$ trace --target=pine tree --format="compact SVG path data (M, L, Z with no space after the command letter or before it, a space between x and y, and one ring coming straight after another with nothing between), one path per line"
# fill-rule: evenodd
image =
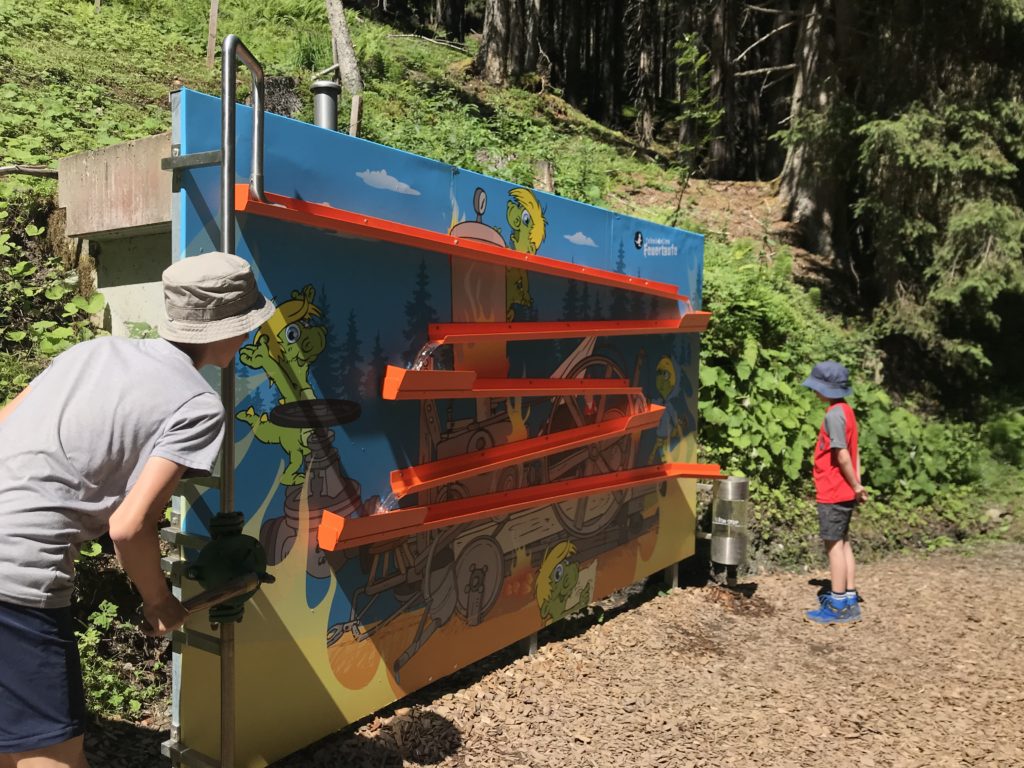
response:
M629 299L629 307L627 319L639 320L646 319L648 307L645 299L645 295L636 291L631 291ZM639 277L639 271L637 276Z
M626 319L629 314L628 292L622 289L616 288L612 288L612 297L609 308L609 318L613 320L621 320ZM621 274L626 274L626 267L624 247L622 241L620 240L615 271Z
M356 400L360 398L360 384L362 373L359 364L363 359L359 349L360 345L356 320L356 315L353 309L349 316L345 341L342 346L341 355L341 384L343 392L343 396L349 399Z
M566 321L573 321L579 319L579 293L577 285L577 281L570 279L565 292L562 305L562 319Z
M429 290L429 276L425 260L422 260L417 273L416 284L411 300L406 302L405 307L406 325L405 334L410 343L408 348L403 354L403 360L408 364L412 363L427 340L429 333L429 324L438 322L438 316L436 311L430 303L431 296Z
M580 293L580 300L579 319L584 320L590 320L590 285L583 281Z
M320 319L326 334L326 345L323 351L312 365L313 375L320 384L320 389L324 397L339 396L344 388L344 370L341 340L332 319L334 314L325 288L322 284L316 295L319 297L317 303L321 311Z
M361 388L362 395L367 399L371 399L379 395L388 361L381 343L379 330L376 335L370 361L362 379Z

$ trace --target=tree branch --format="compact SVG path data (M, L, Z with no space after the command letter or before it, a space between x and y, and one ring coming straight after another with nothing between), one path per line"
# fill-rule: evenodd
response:
M799 16L800 12L795 10L775 9L749 4L746 4L744 8L754 11L764 13L776 15Z
M768 74L777 72L790 71L797 69L798 64L792 63L794 64L781 65L779 66L763 68L735 73L733 77L751 77L764 74Z
M453 49L460 52L464 53L468 50L465 45L449 41L441 40L420 35L412 34L388 34L387 38L414 38Z
M16 174L20 174L43 178L58 178L58 171L56 169L41 165L27 165L17 164L8 166L0 166L0 176Z
M320 71L315 73L312 77L319 78L329 73L331 73L339 69L339 64L334 64L329 67Z
M778 33L796 24L796 21L794 20L775 28L750 45L734 59L732 63L735 65L748 54L752 50Z

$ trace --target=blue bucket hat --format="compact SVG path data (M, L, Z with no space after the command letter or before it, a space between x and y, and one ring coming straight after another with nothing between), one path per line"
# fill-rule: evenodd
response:
M803 381L802 385L811 389L830 399L837 399L844 398L852 394L852 389L849 384L849 372L841 363L829 360L816 365L807 379Z

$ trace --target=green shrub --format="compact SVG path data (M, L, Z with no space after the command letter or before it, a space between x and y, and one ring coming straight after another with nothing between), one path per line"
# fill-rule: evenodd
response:
M992 419L983 427L982 433L985 440L994 457L1000 460L1005 461L1019 468L1024 468L1024 409L1016 408Z
M38 242L46 229L35 222L49 209L33 194L14 195L14 203L0 199L0 402L4 402L22 389L45 365L46 359L81 341L97 335L90 318L104 309L103 295L95 292L87 298L77 293L77 273L63 268L56 257Z
M812 297L790 281L790 261L784 256L771 263L758 259L751 244L707 242L704 307L713 312L712 322L702 339L699 403L701 452L705 459L720 464L728 474L750 476L755 506L751 537L762 558L788 563L806 562L819 556L811 479L813 445L823 417L824 405L801 384L816 362L836 358L850 369L854 393L849 400L858 417L862 474L873 500L859 510L857 534L867 550L878 552L925 545L944 536L953 541L983 530L982 521L965 499L976 493L981 447L975 426L924 416L907 403L897 405L869 376L877 359L870 334L854 326L845 328L821 313ZM1013 445L1015 418L988 429L992 444Z
M138 628L119 617L118 607L105 599L89 617L82 631L76 633L82 665L87 705L91 712L101 715L137 719L145 713L145 708L161 696L166 680L166 667L159 658L148 658L141 662L133 649L141 636Z

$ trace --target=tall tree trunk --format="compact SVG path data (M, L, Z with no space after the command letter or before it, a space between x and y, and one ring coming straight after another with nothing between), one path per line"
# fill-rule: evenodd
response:
M505 85L508 80L508 61L510 54L509 28L511 22L510 15L509 0L486 0L482 39L476 60L476 69L487 82L496 85Z
M539 37L542 24L540 0L486 0L483 37L476 61L476 68L488 82L498 85L504 85L528 72L535 71L538 63Z
M734 132L732 128L735 118L733 93L734 89L732 55L731 47L735 37L734 9L735 3L731 0L716 0L711 20L710 62L712 71L711 94L724 111L717 137L710 143L710 155L709 174L716 178L731 178L734 174Z
M783 218L796 225L802 246L833 260L839 251L846 251L847 234L845 200L835 169L835 148L824 146L821 140L805 134L803 139L790 145L780 180L780 197L784 207ZM794 84L790 112L790 127L798 126L827 112L835 103L838 83L835 59L835 5L847 0L802 0L801 7L803 14L796 49L797 72Z
M656 0L634 0L629 28L630 47L636 52L635 78L632 87L636 116L634 128L642 146L649 147L654 141L654 113L657 85L657 75L655 57L655 50L657 30L656 19L657 5Z
M361 116L361 107L363 84L357 60L349 32L343 6L341 0L326 0L326 6L332 37L332 45L334 57L334 63L338 65L339 76L343 87L348 91L352 98L349 131L350 135L358 135Z
M444 31L446 37L460 41L464 40L465 32L465 0L434 0L431 7L430 20L431 25Z
M216 44L219 10L219 0L211 0L211 3L208 26L208 34L206 58L206 65L209 69L213 67Z

